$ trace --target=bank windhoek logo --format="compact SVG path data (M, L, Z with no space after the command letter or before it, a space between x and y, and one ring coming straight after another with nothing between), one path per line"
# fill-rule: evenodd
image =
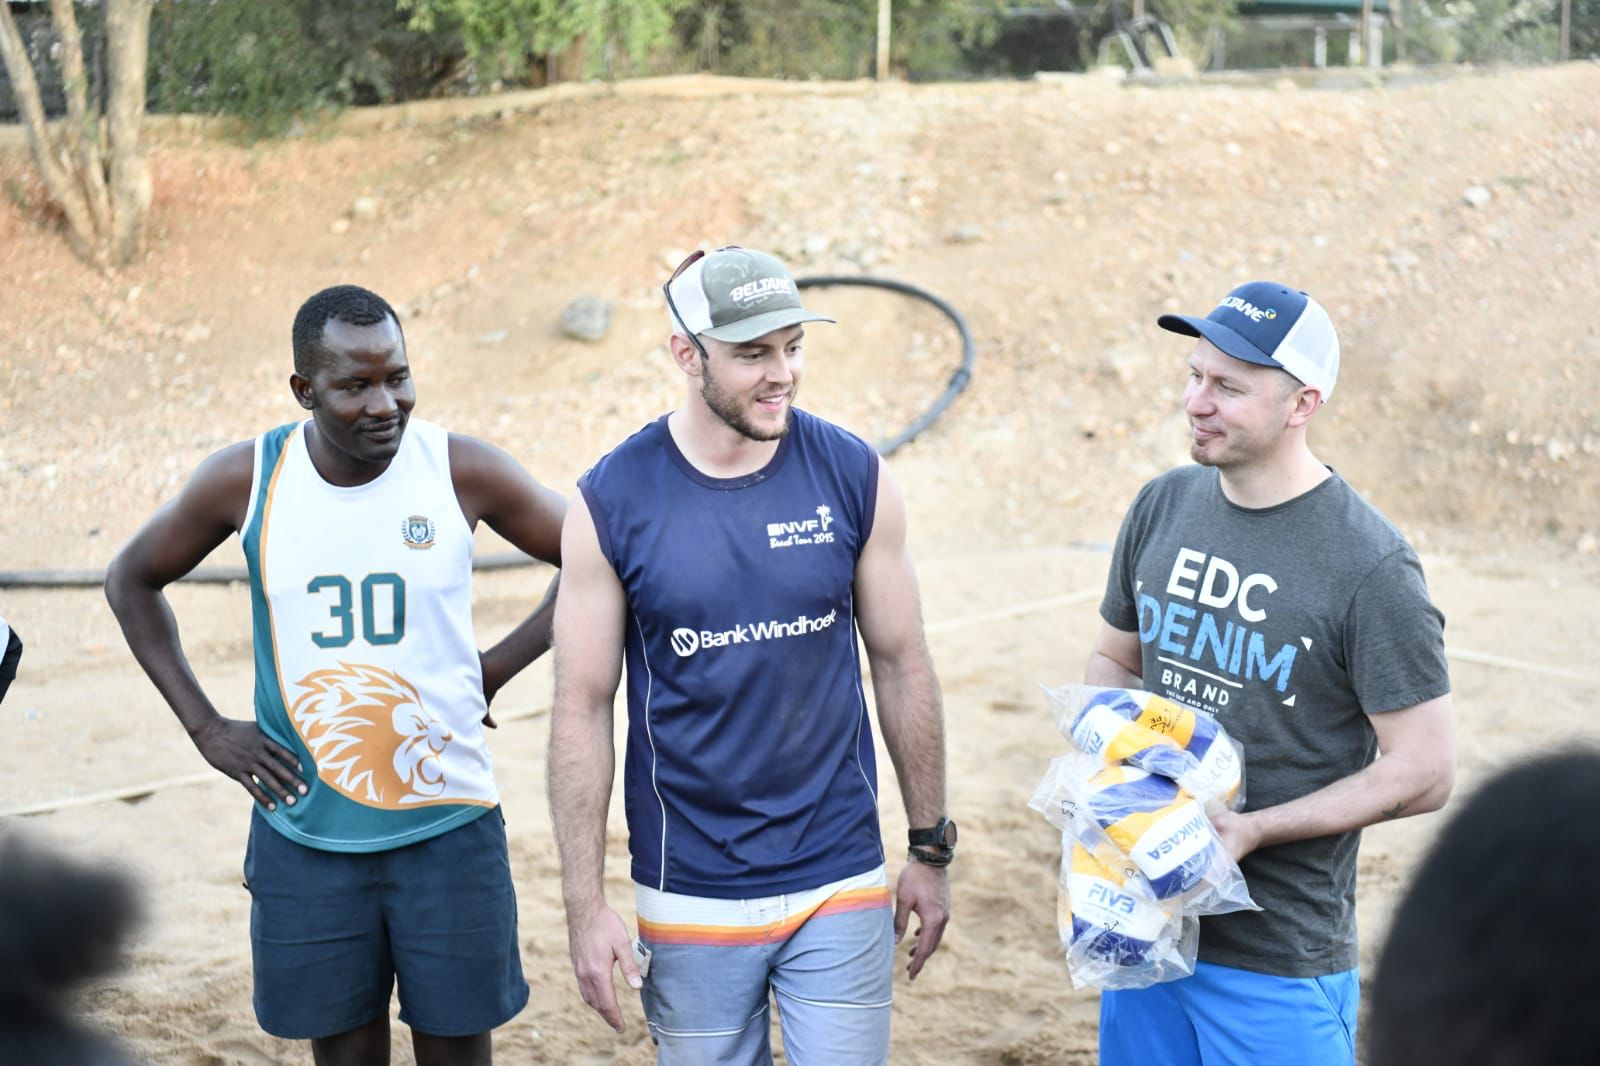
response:
M416 688L400 675L376 666L340 662L338 667L314 671L298 683L299 694L289 712L290 721L308 746L322 781L359 804L386 809L401 809L441 796L447 785L440 757L454 737L446 726L427 711Z
M714 630L677 627L670 634L670 645L680 658L686 658L703 649L723 648L732 645L752 643L809 635L829 629L838 619L838 608L833 608L826 615L815 617L802 613L793 619L773 619L765 621L742 623L726 629Z
M402 538L407 547L415 549L427 549L435 545L435 526L431 519L421 515L411 515L402 522Z

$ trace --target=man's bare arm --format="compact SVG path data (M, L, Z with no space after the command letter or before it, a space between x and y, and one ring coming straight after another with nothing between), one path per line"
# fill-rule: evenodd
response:
M946 815L944 727L940 690L924 636L916 577L907 549L905 507L898 488L886 469L880 471L873 530L857 564L854 583L857 623L867 652L883 740L895 767L910 826L928 828ZM895 921L896 938L903 936L912 912L921 920L908 971L913 980L938 946L951 914L946 870L912 861L903 869L898 882Z
M538 483L515 459L498 447L473 438L452 434L449 443L451 471L457 497L470 526L482 520L512 545L532 557L557 567L561 566L561 530L567 502L561 495ZM481 655L486 700L491 701L500 688L550 648L556 596L560 580L559 572L551 580L538 606L508 634Z
M1103 621L1101 630L1085 669L1084 680L1086 684L1114 688L1142 688L1142 652L1137 632L1120 630Z
M1445 695L1408 708L1370 716L1378 741L1380 757L1366 768L1307 795L1279 805L1245 813L1221 812L1212 820L1236 860L1261 847L1352 831L1384 821L1439 810L1454 789L1455 745L1451 696Z
M273 810L278 800L292 805L306 790L295 754L264 735L254 722L222 717L200 686L181 647L177 623L163 589L195 568L207 555L244 524L254 465L254 442L243 442L215 453L201 464L177 498L162 506L117 554L107 572L105 593L133 653L207 762L241 784L256 801Z
M570 953L582 996L616 1031L623 1031L622 1013L612 984L614 967L620 965L631 988L641 987L626 926L605 900L603 879L607 814L614 773L613 706L621 672L626 601L621 584L601 553L593 519L581 498L569 510L562 537L563 589L555 607L556 683L548 755L547 780L551 813L561 861L562 890L567 914Z

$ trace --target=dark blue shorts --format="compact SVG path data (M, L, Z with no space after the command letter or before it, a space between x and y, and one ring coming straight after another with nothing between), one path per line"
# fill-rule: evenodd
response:
M285 1039L317 1039L350 1031L388 1013L392 989L398 980L401 1020L417 1032L446 1037L475 1035L505 1024L525 1006L529 995L521 966L514 895L502 812L498 809L426 841L387 851L356 853L317 850L287 839L254 811L243 872L252 897L251 925L255 1011L262 1030Z

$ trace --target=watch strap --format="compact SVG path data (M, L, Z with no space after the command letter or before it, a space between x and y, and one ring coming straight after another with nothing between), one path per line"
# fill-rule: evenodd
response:
M921 864L938 868L943 868L950 865L954 857L954 848L942 846L913 846L908 848L908 858Z
M912 828L908 830L908 843L913 847L932 847L949 850L954 845L946 840L953 831L953 822L947 817L942 817L934 826L925 828Z

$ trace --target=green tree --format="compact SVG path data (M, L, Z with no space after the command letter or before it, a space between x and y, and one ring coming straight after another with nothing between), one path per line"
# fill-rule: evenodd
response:
M652 51L670 40L674 14L690 0L397 0L401 10L410 13L410 27L420 31L431 31L444 19L459 25L480 81L521 78L535 59L559 52L580 41L586 45L587 73L615 76L624 61L636 66Z
M701 69L729 75L797 78L852 78L868 76L873 72L877 25L877 0L694 0L678 18L677 33ZM969 50L993 41L1000 24L1001 0L894 0L891 32L892 66L911 77L956 75L971 69Z
M152 188L140 145L146 101L146 69L151 0L105 0L101 5L106 46L107 74L103 103L91 98L80 26L71 0L51 0L50 9L55 32L67 114L53 129L47 124L35 70L8 4L0 1L0 60L7 73L35 163L49 195L63 214L69 244L81 258L103 269L126 264L142 253Z
M1451 0L1444 5L1446 12L1455 19L1462 58L1474 62L1515 62L1548 61L1556 57L1559 13L1555 0Z
M1160 0L1159 4L1151 3L1146 5L1161 15L1173 30L1180 52L1194 61L1197 67L1204 68L1210 62L1212 46L1218 30L1228 30L1234 23L1234 18L1240 0Z
M1589 57L1600 57L1600 0L1573 0L1571 11L1570 54L1572 58Z
M459 28L446 19L428 33L413 31L393 0L344 0L334 5L321 0L161 0L152 28L151 71L154 104L162 110L228 115L240 120L239 131L249 138L282 134L299 117L342 106L384 103L430 95L459 76L465 59Z

